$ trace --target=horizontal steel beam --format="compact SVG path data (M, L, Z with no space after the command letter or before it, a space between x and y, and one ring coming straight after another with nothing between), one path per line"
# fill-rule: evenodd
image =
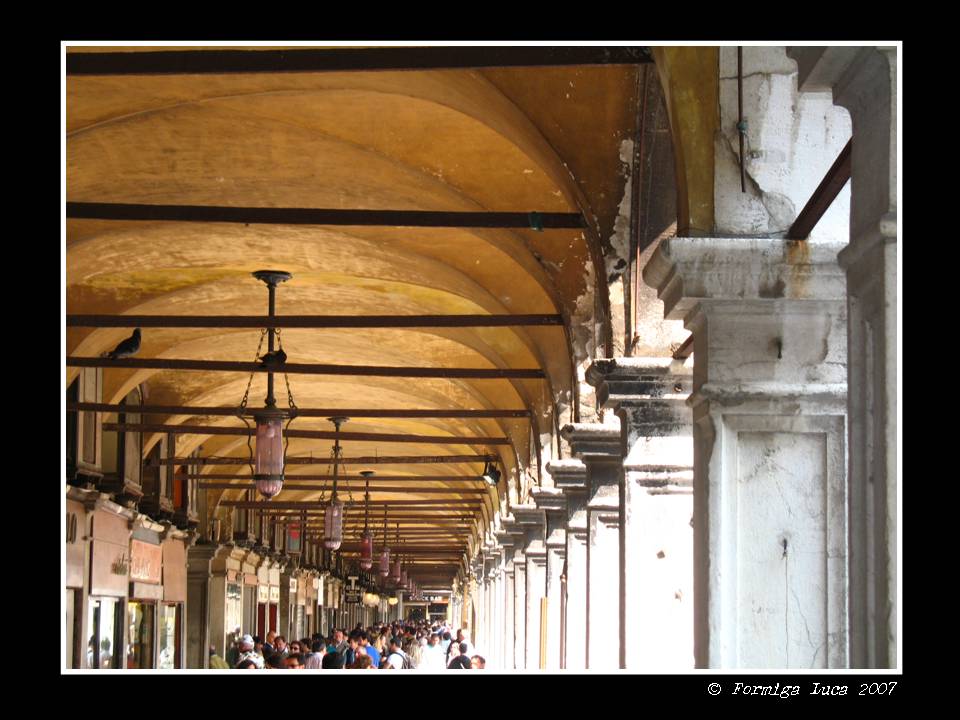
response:
M186 50L130 52L67 52L66 57L66 72L68 76L91 75L221 74L346 72L460 69L499 67L532 67L594 65L629 65L651 63L652 58L648 47L560 46L456 46L444 47L306 48L275 50L259 49Z
M502 228L546 230L551 229L579 229L587 227L579 213L476 212L352 209L333 209L168 205L73 202L67 202L66 218L126 221L151 221L336 226L436 227L453 228Z
M342 408L297 408L297 417L324 417L341 416L353 418L367 417L375 418L530 418L530 412L525 409L471 409L457 410ZM181 406L148 404L136 407L138 411L143 414L198 415L237 416L237 407L208 406ZM66 407L67 412L80 411L93 411L109 413L131 411L131 406L118 404L79 402L67 402Z
M288 509L292 510L313 507L325 507L326 501L322 504L317 501L273 501L263 502L259 501L223 500L220 505L226 507L234 507L250 509ZM371 507L376 506L398 507L403 506L423 506L432 507L437 503L433 501L411 500L397 500L393 501L372 501L368 503ZM467 507L479 507L482 503L481 501L461 500L453 500L443 503L442 508L448 508L452 510L458 510ZM359 506L362 512L362 505Z
M342 441L369 441L376 442L469 445L511 445L510 440L506 438L484 437L462 437L346 432L341 431L338 438ZM193 434L239 436L249 436L255 434L254 428L177 424L113 423L104 423L102 429L106 431L145 432L156 432L174 434ZM292 438L335 440L339 435L333 431L319 431L291 428L284 431L285 435ZM136 406L129 406L127 412L136 412Z
M488 491L484 489L462 488L438 488L434 487L422 488L399 486L384 486L378 487L370 486L370 494L389 492L400 493L446 494L487 495ZM299 484L291 482L291 478L286 478L282 490L326 492L332 491L332 485L319 485ZM243 489L254 486L252 482L248 485L241 485L226 483L202 483L198 484L198 489ZM354 492L362 492L362 488L353 487Z
M312 329L333 328L364 329L377 328L392 329L396 328L469 327L554 326L563 326L563 320L560 315L550 314L488 315L411 315L405 316L363 315L307 316L224 316L202 315L198 316L170 315L97 315L67 314L66 327L127 328L306 328Z
M428 476L398 476L378 475L370 478L371 490L378 489L377 482L393 482L398 481L406 483L415 481L432 482L485 483L484 478L477 476L452 476L448 475ZM249 474L244 475L213 473L208 474L192 473L186 475L186 479L207 480L253 480ZM294 482L329 481L335 479L332 474L288 474L284 477L286 482ZM354 489L362 489L365 479L359 476L353 476L337 475L340 487L350 487Z
M320 364L286 363L278 367L267 367L260 363L227 361L209 361L178 359L115 359L96 357L67 357L65 365L73 367L93 367L139 369L252 372L283 372L292 374L358 376L456 379L542 379L546 377L543 369L477 368L398 367Z
M363 456L339 459L339 464L431 464L496 462L499 458L495 455L451 455L447 456ZM145 463L147 467L175 464L206 466L217 465L250 465L250 458L212 457L201 458L176 457L153 459ZM330 458L288 457L284 461L286 465L330 465Z
M786 237L790 240L806 240L816 225L829 208L851 176L852 138L841 151L837 158L802 210L789 230Z

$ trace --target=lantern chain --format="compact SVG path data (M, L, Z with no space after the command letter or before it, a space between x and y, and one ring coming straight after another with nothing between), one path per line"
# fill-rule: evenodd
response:
M284 372L284 377L288 399L288 405L291 411L291 418L297 414L297 406L294 400L290 386L288 373ZM283 350L281 338L281 331L278 327L275 331L279 350Z
M249 378L244 394L237 412L237 413L241 418L247 406L250 390L255 373L255 371L252 371ZM254 362L258 361L260 357L260 353L267 330L261 330L260 340L256 352Z

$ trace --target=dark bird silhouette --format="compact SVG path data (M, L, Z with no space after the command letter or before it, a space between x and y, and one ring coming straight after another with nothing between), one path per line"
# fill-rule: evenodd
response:
M280 349L264 354L260 359L264 366L271 367L281 366L286 363L287 355L283 349Z
M141 346L141 328L136 328L131 336L119 343L113 350L103 354L100 356L112 359L118 359L130 357L136 354L139 350Z

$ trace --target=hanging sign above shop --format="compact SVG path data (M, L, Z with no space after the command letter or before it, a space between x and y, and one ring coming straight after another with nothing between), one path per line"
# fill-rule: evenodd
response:
M131 540L130 547L130 563L129 567L130 581L136 581L155 584L161 584L162 560L162 547L137 540Z

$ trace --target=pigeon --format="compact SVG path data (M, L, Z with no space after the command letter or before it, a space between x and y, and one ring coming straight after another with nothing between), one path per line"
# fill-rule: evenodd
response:
M283 349L280 349L264 354L260 359L264 366L271 367L281 366L286 363L287 355Z
M131 336L118 344L113 350L103 354L101 357L113 359L118 359L130 357L134 355L139 351L141 344L141 328L136 328Z

